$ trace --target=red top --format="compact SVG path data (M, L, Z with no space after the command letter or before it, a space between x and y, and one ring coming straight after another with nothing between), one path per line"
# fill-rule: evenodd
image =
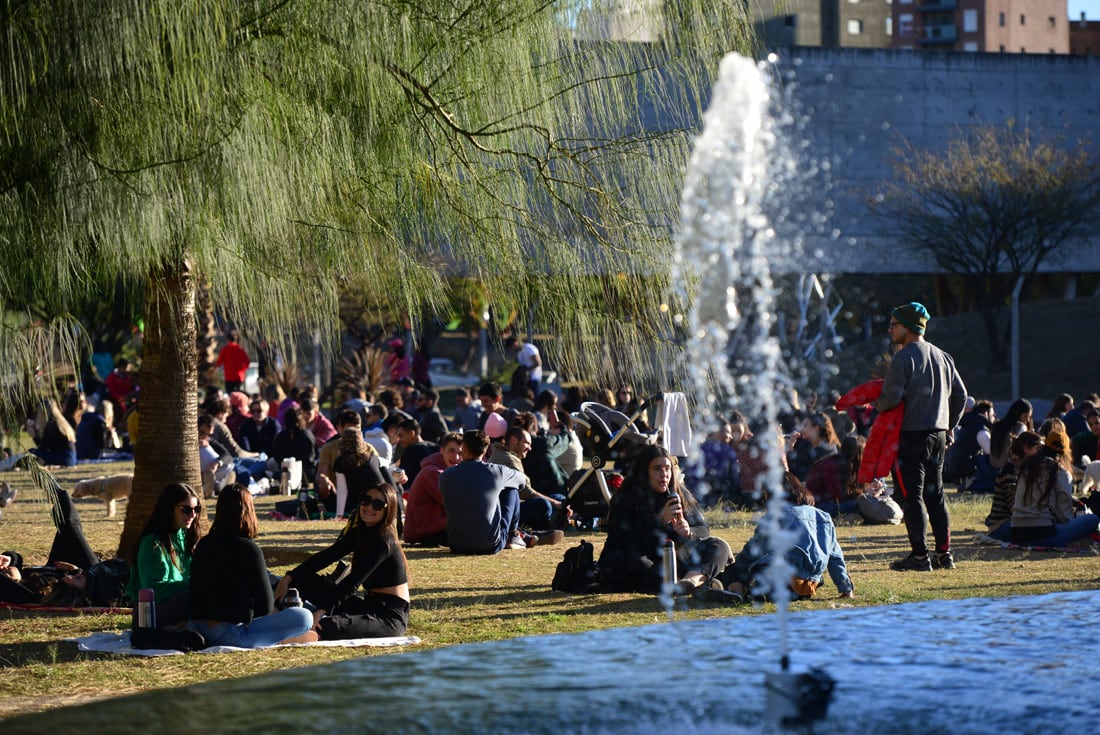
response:
M243 382L250 362L248 354L238 343L228 342L219 352L216 365L223 367L225 380L235 382Z
M422 461L420 470L409 489L406 504L406 513L403 537L406 542L415 543L427 540L434 535L446 530L447 525L446 512L439 486L439 477L445 468L445 464L442 455L438 452L428 456Z
M893 408L878 414L873 423L864 450L863 457L858 475L859 482L863 483L870 482L876 478L888 476L896 459L900 436L903 413L903 402ZM836 408L842 410L850 406L872 403L881 395L884 380L878 379L860 385L854 388L837 401Z

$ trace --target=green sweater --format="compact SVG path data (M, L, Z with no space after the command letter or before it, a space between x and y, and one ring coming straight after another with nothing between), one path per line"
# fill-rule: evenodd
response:
M154 591L156 602L160 603L176 592L188 588L190 580L191 554L185 552L185 529L179 529L172 538L179 566L173 563L170 555L153 534L147 535L140 540L137 555L132 568L128 589L131 598L136 601L138 590L151 587Z

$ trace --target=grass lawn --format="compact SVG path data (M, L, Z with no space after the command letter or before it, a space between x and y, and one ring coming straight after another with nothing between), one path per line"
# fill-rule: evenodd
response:
M139 691L256 674L276 669L325 663L367 655L403 655L406 651L519 636L649 624L667 619L655 598L623 594L572 596L551 592L550 582L565 545L506 552L493 557L459 557L441 549L408 549L413 600L409 631L424 641L411 649L294 648L221 655L189 655L151 659L82 653L63 639L98 631L123 629L130 623L126 616L31 614L0 609L0 663L7 696L0 698L0 718ZM830 583L815 600L795 603L795 612L845 606L872 606L933 599L1028 594L1096 588L1100 572L1100 555L1091 550L1080 554L1025 553L978 545L975 537L990 504L987 498L950 494L957 570L927 574L891 572L888 563L908 552L903 527L841 523L838 530L856 588L856 600L838 600ZM0 477L20 489L20 497L0 518L0 548L20 550L29 564L44 563L53 533L47 507L26 484L22 473L2 473ZM336 521L282 522L264 520L258 540L273 571L281 573L334 538L339 527ZM99 501L79 499L77 505L93 550L102 555L112 555L122 526L123 502L117 519L108 519ZM711 519L715 532L738 551L753 531L751 514L717 514ZM774 606L729 608L692 603L675 614L683 619L769 614ZM128 465L81 466L58 473L63 487L69 490L77 479L128 470ZM259 515L266 518L277 497L257 498ZM586 533L585 537L602 546L603 534ZM575 544L582 535L570 534L566 543Z

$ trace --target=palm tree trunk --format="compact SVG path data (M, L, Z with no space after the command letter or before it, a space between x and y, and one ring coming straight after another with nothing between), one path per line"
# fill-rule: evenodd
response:
M197 370L195 305L196 291L190 262L184 258L148 278L145 295L145 332L140 377L138 442L135 448L135 467L133 487L119 549L119 556L131 559L133 550L163 488L170 482L184 482L202 490L197 444Z

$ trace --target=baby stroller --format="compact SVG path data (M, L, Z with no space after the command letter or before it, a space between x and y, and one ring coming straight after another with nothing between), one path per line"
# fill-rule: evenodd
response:
M587 525L594 525L595 519L606 517L613 489L608 484L609 467L626 468L642 447L660 443L658 432L641 432L634 423L651 405L664 401L664 393L658 393L652 399L643 402L632 416L595 402L585 402L572 417L585 454L590 460L590 468L577 470L570 478L566 504L572 509L574 518Z

